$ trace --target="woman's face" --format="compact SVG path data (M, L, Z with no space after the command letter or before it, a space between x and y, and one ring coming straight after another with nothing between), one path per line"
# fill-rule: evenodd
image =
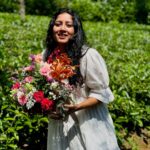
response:
M66 13L61 13L63 14L59 14L56 19L53 27L53 36L55 40L58 44L59 45L66 45L73 36L75 31L74 32L73 20L72 16L70 14Z

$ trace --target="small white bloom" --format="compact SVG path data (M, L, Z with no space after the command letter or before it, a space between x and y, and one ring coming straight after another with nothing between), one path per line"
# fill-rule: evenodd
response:
M69 80L68 79L64 79L60 81L63 83L66 84L70 83L69 82Z
M56 95L53 95L53 100L56 100Z
M52 82L50 87L52 88L50 89L53 89L57 88L59 84L57 83L59 82Z
M49 97L54 100L56 99L56 95L52 92L49 92Z
M26 104L26 106L28 110L32 108L34 105L36 101L34 99L30 99Z
M37 89L33 87L32 92L33 94L36 90L37 92Z

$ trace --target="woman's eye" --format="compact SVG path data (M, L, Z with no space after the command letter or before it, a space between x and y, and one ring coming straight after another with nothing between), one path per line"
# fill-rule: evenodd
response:
M67 27L73 27L73 24L67 24Z
M55 23L55 26L60 26L62 24L58 23Z
M63 26L63 24L64 23L59 22L55 22L54 26L55 25L57 27ZM67 22L64 26L67 26L65 27L69 28L73 27L73 24L68 24Z
M60 22L55 22L54 25L57 26L61 26L63 24Z

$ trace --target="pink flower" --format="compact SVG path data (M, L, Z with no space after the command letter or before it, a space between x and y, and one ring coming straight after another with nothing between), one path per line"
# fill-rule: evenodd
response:
M50 76L52 75L51 74L50 64L46 63L44 63L40 69L40 74L47 77L48 79L53 77Z
M38 55L34 55L35 62L40 63L42 60L42 54L36 54Z
M13 83L12 90L17 89L21 88L20 87L20 83L18 82L17 81L14 85Z
M31 54L29 57L29 58L33 63L35 60L35 55Z
M41 106L43 110L47 111L48 110L52 110L54 105L54 102L53 101L48 99L49 98L43 98L41 102Z
M27 103L27 99L24 93L22 92L18 92L17 95L18 97L18 101L20 105L25 105Z
M31 83L33 81L33 77L31 76L26 77L24 80L26 81L24 82Z
M24 71L33 71L34 67L32 64L31 66L26 67L25 66Z
M44 95L43 91L36 91L38 92L34 92L33 97L36 101L37 102L41 102L44 97Z

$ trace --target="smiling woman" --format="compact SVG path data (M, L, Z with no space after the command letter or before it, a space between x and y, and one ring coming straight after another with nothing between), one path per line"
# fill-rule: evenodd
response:
M73 87L72 96L74 99L74 104L68 103L63 105L66 111L67 117L65 117L65 121L57 110L49 114L48 136L47 143L47 150L119 150L116 138L112 119L107 108L107 104L113 100L113 95L109 87L109 79L106 66L104 61L100 54L96 50L85 45L85 36L81 21L79 17L76 13L71 10L67 9L61 9L55 14L50 22L49 27L47 32L46 43L46 49L43 55L43 60L48 62L49 60L54 63L57 58L63 54L67 55L71 61L73 67L75 72L72 76L68 78L67 82ZM61 68L59 64L59 69Z
M72 16L70 14L66 13L63 13L59 15L58 16L55 22L53 29L53 34L55 41L57 41L59 47L65 47L65 46L73 36L74 34L74 30Z

